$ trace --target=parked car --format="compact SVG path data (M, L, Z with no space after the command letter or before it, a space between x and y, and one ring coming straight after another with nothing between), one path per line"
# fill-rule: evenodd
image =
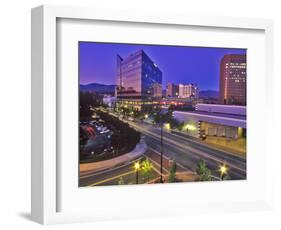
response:
M129 117L128 120L130 121L134 121L135 119L133 117Z

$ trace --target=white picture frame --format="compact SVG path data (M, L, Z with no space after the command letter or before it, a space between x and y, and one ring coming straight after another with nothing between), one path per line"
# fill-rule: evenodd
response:
M188 184L184 183L173 187L175 200L162 205L158 202L153 202L150 209L144 212L142 207L133 208L129 201L123 200L125 207L109 210L111 203L107 204L107 209L103 210L98 207L92 207L82 212L83 205L75 210L78 205L77 197L73 200L72 211L60 208L60 199L69 191L59 192L62 185L59 175L61 164L57 155L58 147L57 139L58 123L57 117L59 112L57 99L60 89L57 82L58 66L57 50L58 28L57 24L59 19L103 21L107 23L120 22L129 23L148 24L152 26L166 26L173 27L182 26L197 27L202 29L217 28L224 30L230 30L259 31L263 34L264 46L263 68L265 72L261 74L266 85L257 86L264 88L261 94L264 98L264 104L268 110L261 115L268 123L271 119L274 104L273 91L274 78L273 73L273 24L271 20L259 19L181 15L165 14L142 12L107 10L73 7L45 5L32 9L32 173L32 195L31 211L33 220L42 224L50 224L100 220L166 216L225 211L235 211L267 209L272 207L272 187L273 181L270 168L272 152L269 138L265 137L264 156L266 163L264 167L264 180L260 183L264 190L251 200L244 199L240 197L233 199L222 199L221 203L217 200L196 204L196 196L193 203L181 203L180 199ZM121 189L111 188L106 190L104 194L110 195L113 190L122 197L129 193L137 195L135 186L125 187ZM165 187L156 186L151 189L155 196L160 193L173 193L170 184ZM194 193L199 189L208 189L209 183L202 183L199 188L194 188ZM177 212L163 211L166 207L176 208ZM237 188L248 189L245 184L236 184ZM264 127L269 137L272 127ZM140 187L141 192L149 192L147 187ZM258 108L252 105L252 113ZM263 143L256 143L256 149ZM228 187L222 189L232 189L233 185ZM72 199L70 195L68 200Z

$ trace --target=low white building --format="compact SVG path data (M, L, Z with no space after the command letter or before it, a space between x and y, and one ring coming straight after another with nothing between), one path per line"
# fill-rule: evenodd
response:
M116 97L109 95L104 95L103 98L103 104L108 105L106 106L113 107L116 103Z
M213 104L196 104L196 111L187 111L189 112L181 111L174 111L173 114L174 118L181 122L185 122L185 128L188 134L195 137L199 137L204 134L208 136L214 136L230 138L236 139L246 136L246 106L223 105Z

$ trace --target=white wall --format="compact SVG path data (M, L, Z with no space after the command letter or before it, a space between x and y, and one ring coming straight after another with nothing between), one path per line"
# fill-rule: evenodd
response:
M1 96L1 111L0 115L1 129L1 158L0 221L1 229L38 229L42 227L29 221L30 197L30 8L44 3L65 4L108 8L127 9L152 10L177 13L217 15L271 18L275 20L275 62L276 66L275 73L277 77L274 85L276 89L276 97L280 98L281 72L279 67L281 62L281 18L279 1L267 0L257 1L235 0L231 1L219 0L190 1L186 0L175 0L171 1L157 0L127 1L119 0L104 1L90 0L8 0L1 1L0 16L1 40L0 44ZM52 227L52 229L138 229L153 229L157 228L166 229L234 229L276 229L280 228L280 197L281 192L280 185L280 170L275 190L277 210L272 212L240 213L220 216L214 215L193 216L185 218L180 218L126 221L106 223L75 225L65 225ZM281 116L279 107L275 114L276 121L272 121L276 129L280 131L280 122L276 119ZM276 143L276 161L276 168L280 163L280 150Z
M229 105L225 105L207 104L197 104L195 108L196 110L201 111L213 113L224 113L229 114L242 115L246 115L246 106L241 106Z

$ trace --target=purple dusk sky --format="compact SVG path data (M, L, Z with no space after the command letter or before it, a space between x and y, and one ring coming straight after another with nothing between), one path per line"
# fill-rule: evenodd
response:
M166 83L170 82L177 83L193 83L198 85L201 90L219 90L220 61L225 54L246 54L246 49L220 48L197 47L177 46L151 45L120 44L114 43L80 42L79 43L79 66L80 84L96 83L105 84L115 84L116 74L116 55L118 54L124 58L141 49L157 64L162 73L163 88L166 87Z

